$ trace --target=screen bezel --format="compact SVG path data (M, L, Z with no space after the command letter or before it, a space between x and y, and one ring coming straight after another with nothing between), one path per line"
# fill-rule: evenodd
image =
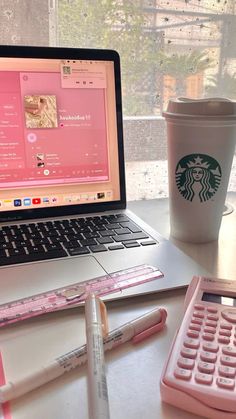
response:
M0 57L13 58L27 58L56 59L89 60L112 61L114 64L115 90L116 106L117 128L118 148L119 175L120 191L120 199L108 202L72 205L32 209L13 210L0 212L0 222L12 221L39 218L46 218L58 216L75 215L79 215L94 212L100 212L118 209L124 209L126 205L125 174L124 159L123 130L122 103L121 90L121 83L120 60L119 54L115 50L70 48L58 47L41 47L19 46L0 46Z

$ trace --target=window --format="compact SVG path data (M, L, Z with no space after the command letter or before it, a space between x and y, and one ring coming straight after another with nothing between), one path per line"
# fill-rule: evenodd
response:
M186 96L196 98L210 96L223 96L236 100L236 46L234 41L236 34L236 6L234 0L172 0L104 0L100 2L93 0L31 0L11 1L1 0L1 23L0 30L1 44L12 44L110 48L118 50L121 56L126 167L127 189L128 200L164 197L168 195L167 166L165 123L161 115L169 99L179 96ZM234 156L233 166L228 191L236 191L236 156Z

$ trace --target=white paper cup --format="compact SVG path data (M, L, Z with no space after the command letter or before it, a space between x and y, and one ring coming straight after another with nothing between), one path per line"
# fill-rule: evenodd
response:
M224 98L213 98L198 100L181 98L169 102L167 111L162 114L166 118L167 126L168 166L171 236L185 242L202 243L217 240L219 232L233 158L236 140L236 103Z

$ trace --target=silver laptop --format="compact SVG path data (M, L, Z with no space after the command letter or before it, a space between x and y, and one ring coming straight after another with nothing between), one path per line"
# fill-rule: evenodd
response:
M194 274L203 273L203 269L133 214L126 209L120 68L119 56L115 51L59 48L1 46L0 51L0 256L1 303L72 284L141 264L150 264L161 269L164 277L114 294L108 298L120 298L186 286Z

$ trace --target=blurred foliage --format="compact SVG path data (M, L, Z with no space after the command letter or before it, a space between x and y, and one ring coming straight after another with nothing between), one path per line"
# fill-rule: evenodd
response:
M158 70L164 74L167 74L178 79L184 79L188 76L200 73L209 68L213 65L213 60L209 58L205 51L198 51L196 50L189 53L182 54L174 53L170 55L160 52L158 53L156 58L158 65Z
M63 0L59 0L58 5L59 25L59 44L63 46L69 46L83 48L103 48L114 49L118 51L121 57L123 100L124 115L133 115L137 114L142 115L153 113L152 109L153 107L147 100L143 100L143 87L144 75L150 74L150 61L154 51L157 51L159 44L155 37L149 36L148 32L144 32L144 28L148 26L148 22L141 8L141 2L136 0L119 1L109 0L96 1L90 0L77 0L71 1Z
M227 73L229 72L225 72L220 82L216 76L214 76L208 79L208 82L206 86L206 92L208 96L219 96L219 93L224 97L234 100L236 99L236 71L232 74Z
M184 86L186 76L195 74L209 68L210 60L204 52L195 51L187 54L165 54L164 49L164 32L150 30L148 18L143 12L141 0L103 0L99 1L93 0L58 0L58 15L59 45L81 48L105 48L117 50L121 56L123 109L125 115L152 115L156 112L160 113L162 105L163 84L162 77L165 73L171 75L177 79L180 86Z

